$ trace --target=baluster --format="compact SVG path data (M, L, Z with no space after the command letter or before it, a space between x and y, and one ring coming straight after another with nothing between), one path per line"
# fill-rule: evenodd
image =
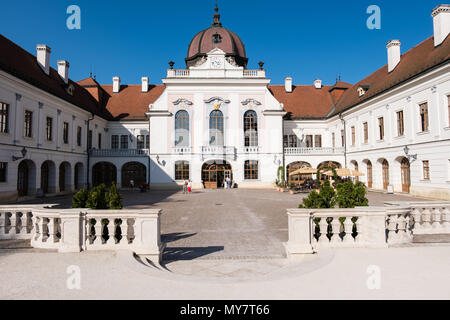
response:
M329 240L327 236L328 232L328 225L327 218L321 218L320 223L319 221L320 233L320 237L318 243L320 244L327 245L329 244Z
M121 238L120 243L121 244L127 245L129 244L128 231L128 220L127 218L123 218L122 220L122 224L120 225L121 229L122 240Z
M440 208L435 208L432 213L432 226L433 233L439 233L441 228L441 213Z
M37 217L36 218L36 234L35 241L39 242L43 242L44 234L44 229L43 231L44 225L44 218L41 216Z
M10 235L15 234L13 235L17 234L17 212L10 212L11 216L9 217L10 227L9 232L8 232Z
M86 232L85 230L86 237L85 242L86 240L86 247L92 244L93 243L92 234L92 227L91 220L90 218L86 218Z
M342 241L346 244L354 244L355 240L353 237L353 229L354 223L353 225L352 217L346 217L344 224L344 230L345 234L344 241Z
M429 209L425 208L422 213L422 219L423 223L422 224L422 230L427 234L429 234L431 230L431 212Z
M404 216L402 215L400 215L397 220L398 224L398 233L397 235L399 240L405 240L406 238L406 220Z
M103 231L102 218L96 218L95 221L95 227L94 225L95 233L95 238L93 244L96 245L101 245L103 244L103 240L102 235L103 237Z
M398 241L397 226L397 216L393 214L389 216L388 225L388 238L390 243L395 243Z
M4 212L0 212L0 238L1 240L6 233L6 229L5 231L6 225L6 219L5 217L6 213Z
M339 217L334 217L332 223L331 222L332 230L332 234L331 243L334 244L341 244L342 242L341 237L340 239L341 227L341 223Z
M420 232L422 228L422 224L421 226L422 220L422 215L419 209L415 208L412 211L412 215L414 222L414 233L420 233Z
M448 233L450 233L450 209L445 207L442 213L442 228L443 232Z
M47 243L55 243L56 236L55 225L55 218L51 217L47 220L49 220L48 225L48 236Z
M410 215L409 214L405 214L406 230L406 239L411 240L412 238L411 223L412 219Z
M108 237L107 244L110 245L114 245L116 244L115 231L115 219L113 218L109 218L108 221L107 227L108 233L109 239Z
M356 227L357 236L355 238L355 243L357 244L361 244L363 241L364 233L363 228L364 218L362 217L358 217L355 223Z

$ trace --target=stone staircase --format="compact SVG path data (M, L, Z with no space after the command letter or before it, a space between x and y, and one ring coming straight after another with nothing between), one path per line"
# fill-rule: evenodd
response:
M434 234L430 235L414 235L413 238L413 243L419 244L423 244L430 243L428 244L439 243L449 243L450 245L450 234Z

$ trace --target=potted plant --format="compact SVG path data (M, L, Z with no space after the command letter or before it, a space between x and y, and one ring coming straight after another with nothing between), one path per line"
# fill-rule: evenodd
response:
M289 188L289 192L292 196L293 195L295 194L295 190L296 186L295 185L292 181Z

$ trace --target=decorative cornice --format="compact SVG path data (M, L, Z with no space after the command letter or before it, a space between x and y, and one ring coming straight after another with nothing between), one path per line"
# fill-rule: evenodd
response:
M231 102L230 100L226 100L220 97L213 97L211 98L203 101L206 103L211 103L215 101L219 101L223 103L229 104Z
M450 5L446 4L447 5L440 5L434 9L433 9L432 13L432 17L434 17L439 14L442 13L450 13Z
M172 103L176 106L177 106L181 104L188 105L188 106L192 106L193 104L194 103L184 98L181 98L177 100Z
M250 98L246 100L241 102L244 106L250 105L254 105L258 106L263 105L260 102L252 98Z

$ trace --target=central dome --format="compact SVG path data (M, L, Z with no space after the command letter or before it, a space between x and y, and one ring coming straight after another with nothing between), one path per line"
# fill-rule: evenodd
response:
M216 5L214 19L212 26L209 28L200 32L194 37L189 46L188 53L188 57L185 59L187 67L196 66L204 62L207 54L209 52L215 48L219 48L225 52L228 61L232 64L246 68L248 61L246 57L245 46L239 37L233 32L223 27L220 21L220 16L218 7Z

